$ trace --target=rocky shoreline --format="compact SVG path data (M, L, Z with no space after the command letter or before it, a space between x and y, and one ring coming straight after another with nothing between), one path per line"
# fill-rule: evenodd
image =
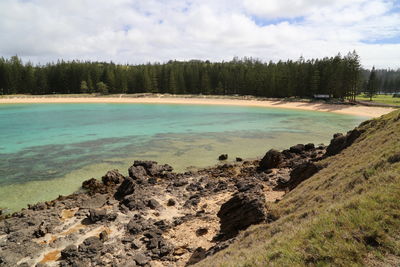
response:
M289 191L324 167L320 160L338 153L352 143L360 136L361 132L356 129L346 135L336 134L328 147L311 144L299 144L281 152L274 150L269 150L261 160L242 161L239 157L235 163L223 163L214 167L183 173L175 173L170 165L160 165L152 161L135 161L125 176L116 170L109 171L99 180L93 178L85 181L82 185L86 192L64 196L52 201L36 204L4 218L0 222L0 266L185 266L194 264L211 255L229 246L235 239L239 232L254 224L270 222L279 219L269 207L269 203L277 202Z

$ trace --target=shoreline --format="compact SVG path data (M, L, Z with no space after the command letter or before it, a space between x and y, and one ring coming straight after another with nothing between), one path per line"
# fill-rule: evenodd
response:
M0 104L34 104L57 103L89 103L136 104L175 104L198 105L218 105L241 106L290 109L311 111L330 112L340 114L369 117L372 118L381 116L395 110L394 108L365 106L359 105L333 104L321 102L314 102L288 101L284 99L280 100L267 100L259 98L240 98L227 96L216 98L208 96L193 96L153 95L131 96L127 95L103 96L99 97L93 96L72 96L64 95L60 97L50 96L12 96L0 98Z
M271 204L281 200L295 184L288 170L301 161L312 161L323 157L327 147L316 147L312 144L297 145L290 158L281 153L281 164L274 166L265 166L258 160L226 163L185 173L176 173L169 164L161 165L154 161L135 160L128 170L128 177L115 169L107 171L100 179L93 178L83 181L81 188L85 190L51 200L29 205L27 209L0 218L0 238L7 238L7 243L0 252L0 257L6 267L24 263L29 266L44 264L51 266L58 264L92 266L102 262L105 267L117 262L122 266L129 266L132 262L143 267L147 262L151 266L187 266L201 261L207 256L211 256L235 241L240 231L267 220L267 209ZM202 257L196 256L199 249L205 253ZM111 257L103 251L112 251L116 254ZM279 179L285 176L285 183ZM268 174L263 172L270 168Z

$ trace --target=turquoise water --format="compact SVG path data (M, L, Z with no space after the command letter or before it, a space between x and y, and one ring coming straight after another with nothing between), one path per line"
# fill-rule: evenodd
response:
M317 143L327 143L334 132L348 131L366 118L329 113L270 108L227 106L145 104L12 104L14 105L0 105L0 206L14 210L23 207L28 203L52 199L61 194L68 194L78 189L83 180L93 177L99 177L109 169L118 168L124 173L134 159L152 159L173 165L177 171L181 171L191 167L204 167L217 163L216 159L220 153L228 153L232 159L237 156L248 158L260 156L272 147L280 149L298 143L312 142Z

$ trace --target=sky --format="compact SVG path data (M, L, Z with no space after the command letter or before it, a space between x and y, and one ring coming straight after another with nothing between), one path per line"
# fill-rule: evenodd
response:
M302 56L306 59L336 56L340 52L343 56L354 49L360 55L362 66L369 67L400 69L400 0L178 0L15 0L0 0L0 56L7 57L18 55L24 60L42 64L60 59L71 60L112 61L118 63L137 64L151 62L165 62L169 60L188 60L195 59L215 61L228 61L235 57L253 57L265 61L296 60Z

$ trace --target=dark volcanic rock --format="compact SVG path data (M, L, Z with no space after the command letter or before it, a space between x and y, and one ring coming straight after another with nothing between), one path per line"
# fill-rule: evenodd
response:
M173 183L174 188L175 187L180 187L188 184L188 181L184 180L185 179L181 179L176 181Z
M282 153L276 150L272 149L268 151L262 159L259 164L259 170L263 171L266 170L279 167L279 166L283 161L283 157Z
M335 134L333 139L330 141L330 145L327 148L326 155L328 156L332 156L337 154L341 152L346 146L346 136L340 133L336 133L338 134Z
M144 231L148 229L149 228L149 224L143 217L139 215L135 215L128 223L127 225L127 229L130 233L134 235Z
M387 162L388 160L388 162L393 164L394 163L400 162L400 152L396 153L388 158Z
M136 253L133 258L135 260L136 264L140 265L138 266L143 266L147 264L149 261L149 259L142 253Z
M146 178L146 176L161 176L165 172L169 172L173 171L173 168L169 165L168 164L162 165L158 165L158 163L154 161L142 161L136 160L133 165L129 169L129 176L135 179L137 179L142 180Z
M33 235L37 238L38 238L42 237L46 235L46 233L49 233L51 229L50 230L50 226L45 226L45 224L46 223L42 222L39 227L39 228L34 231Z
M154 209L160 209L161 207L161 206L158 201L157 201L154 199L150 199L149 201L148 199L147 205L149 208Z
M151 168L153 165L157 165L158 163L155 161L149 161L135 160L133 166L141 166L145 168L146 170Z
M123 175L119 173L119 171L115 169L115 170L108 171L102 178L102 181L104 185L108 186L120 184L124 179L124 177Z
M244 160L242 158L238 157L236 157L236 162L242 162Z
M235 184L235 185L237 188L239 192L243 192L253 189L258 186L259 187L262 185L258 185L258 184L247 181L240 181Z
M289 151L292 153L298 154L302 153L305 149L305 146L302 144L297 144L297 145L290 147Z
M315 145L313 143L309 143L304 146L305 150L307 150L307 151L315 149Z
M107 213L106 210L102 209L103 210L91 209L89 211L89 216L88 216L91 222L95 223L99 221L101 221L106 218Z
M208 233L208 228L200 228L196 230L196 235L198 236L202 236Z
M146 169L142 166L137 166L133 165L128 169L129 177L130 177L136 180L145 180L147 178L147 174Z
M170 198L167 203L167 206L175 206L176 202L174 199Z
M124 197L124 198L122 201L123 204L131 210L144 210L147 205L147 204L145 200L145 196L138 190L134 192L136 193Z
M170 172L174 169L169 165L168 164L160 165L156 165L158 164L154 165L153 165L147 170L148 174L153 176L154 175L160 176L161 175L165 172Z
M99 239L103 242L107 241L108 239L108 232L104 230L105 231L102 231L99 235Z
M103 184L98 180L94 178L90 178L92 179L87 180L82 183L82 188L88 190L90 194L101 193L106 193L106 191Z
M139 223L134 220L132 220L128 223L127 228L127 230L132 234L137 234L141 232L142 230L143 232L143 225Z
M143 239L146 245L146 247L150 252L151 250L151 257L154 259L160 258L169 255L174 250L174 246L163 238L162 235L162 231L156 230L152 230L150 231L146 231L144 234L145 238Z
M328 156L332 156L338 154L343 150L353 144L356 139L363 133L363 131L356 129L353 130L348 132L345 136L342 134L338 133L334 135L332 140L331 141L329 146L327 147L325 155Z
M305 180L309 178L316 173L322 168L312 162L306 162L297 166L291 171L290 176L290 180L286 181L279 180L279 187L289 188L287 189L291 190Z
M186 207L197 206L200 202L200 196L197 194L190 196L188 200L185 202L184 207Z
M189 184L186 188L187 191L199 191L203 190L203 188L200 183L193 183Z
M92 258L98 256L103 247L103 244L99 238L94 236L92 237L86 238L80 246L79 244L79 252L80 252L87 257Z
M218 160L223 161L223 160L227 160L228 158L228 154L221 154L218 158Z
M224 181L219 181L215 188L214 187L214 192L217 192L225 190L228 188L228 184Z
M44 210L48 208L47 207L46 203L40 202L39 203L32 205L28 204L28 209L36 211Z
M197 263L206 258L206 250L204 248L200 247L198 247L193 253L187 263L187 265L193 265Z
M65 249L61 251L61 258L65 260L70 260L72 258L78 258L79 256L78 248L74 245L70 245L65 248Z
M236 239L237 238L232 238L230 239L225 241L219 242L214 246L209 249L206 253L207 258L208 257L211 256L224 249L230 246Z
M115 195L116 198L119 199L123 198L124 196L132 194L135 190L135 186L136 186L135 182L132 178L128 177L126 177L120 186L119 186Z
M237 193L230 199L222 205L217 215L220 219L221 228L221 232L224 238L230 238L236 236L240 230L244 230L251 225L259 223L266 220L267 215L266 213L265 198L262 192L258 191L249 191L242 193Z

